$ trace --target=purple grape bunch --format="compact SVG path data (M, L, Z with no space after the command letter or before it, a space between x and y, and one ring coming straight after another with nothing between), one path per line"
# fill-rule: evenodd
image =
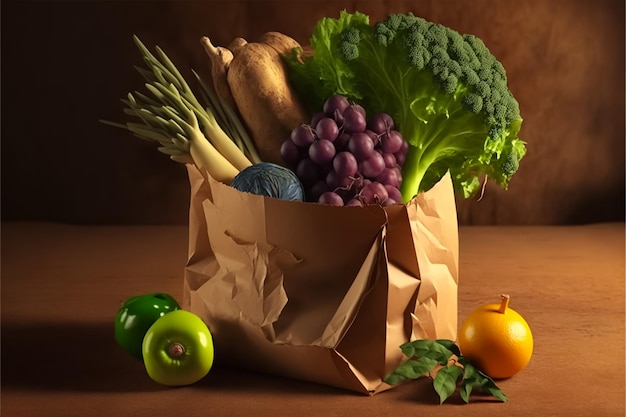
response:
M386 206L403 201L399 189L402 182L402 167L405 161L408 148L408 144L396 129L392 117L385 113L376 113L368 119L364 108L340 95L333 95L326 100L321 111L313 116L309 124L302 124L293 129L289 138L283 142L280 149L283 160L296 174L304 186L306 201L339 206L361 206L371 204Z

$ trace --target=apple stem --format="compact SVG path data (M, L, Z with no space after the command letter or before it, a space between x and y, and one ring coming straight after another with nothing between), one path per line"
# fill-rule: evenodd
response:
M177 358L183 356L184 352L185 354L185 349L183 345L182 344L178 342L173 342L175 343L170 344L168 348L168 355L173 358Z

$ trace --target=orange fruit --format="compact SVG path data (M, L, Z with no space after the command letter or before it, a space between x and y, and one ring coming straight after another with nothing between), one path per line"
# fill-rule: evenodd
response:
M508 307L510 297L502 294L501 303L488 304L478 307L465 319L460 328L458 338L458 344L462 355L473 365L487 375L495 379L502 379L511 377L526 367L530 360L533 352L533 336L528 324L520 314Z

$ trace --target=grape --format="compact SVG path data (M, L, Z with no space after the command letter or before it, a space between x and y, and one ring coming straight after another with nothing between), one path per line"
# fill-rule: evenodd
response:
M383 157L381 153L374 151L370 156L370 157L360 162L359 167L361 172L365 177L374 178L381 174L385 168L385 163Z
M368 129L367 129L363 132L365 133L371 138L374 145L376 148L380 143L380 135L373 131Z
M325 117L327 117L325 113L323 112L316 112L312 117L310 122L310 126L314 129L315 129L319 121L320 120Z
M382 112L376 113L368 120L365 108L342 95L337 94L327 98L320 112L314 114L309 125L303 124L292 130L290 138L282 143L280 148L281 156L287 165L291 165L307 191L307 201L315 201L326 204L339 205L353 205L374 204L387 205L402 201L399 189L402 182L401 170L408 153L408 145L399 131L394 130L395 124L391 115Z
M340 196L336 193L331 191L327 191L320 196L317 203L326 204L337 206L343 206L344 204L342 197Z
M349 106L353 108L363 115L364 119L366 116L366 112L364 108L360 105L355 103L353 103Z
M282 144L280 148L280 154L283 160L290 166L295 167L301 158L298 147L291 139L286 139Z
M395 155L398 165L403 166L406 160L406 158L408 151L409 145L407 141L403 141L401 149L397 152L393 154Z
M390 185L395 187L399 187L399 180L397 172L394 168L389 168L385 167L381 173L377 176L375 180L385 185Z
M359 194L364 204L380 204L388 198L388 194L387 190L383 184L376 182L372 182L365 185L361 190Z
M328 187L325 180L319 180L311 186L306 194L308 201L317 201L324 192L329 191Z
M314 142L315 138L315 134L313 129L309 125L303 124L292 130L290 137L294 144L301 147L305 147L310 145Z
M334 192L340 196L345 204L346 203L355 197L356 193L356 192L351 186L347 186L349 187L335 189Z
M314 161L309 158L305 158L300 161L297 166L295 172L297 176L301 181L305 185L314 184L319 178L319 169L317 165Z
M325 139L330 141L334 141L338 137L339 133L339 129L336 122L332 118L326 117L322 117L316 125L315 132L320 139Z
M409 143L405 140L402 145L400 152L406 155L408 153Z
M385 185L385 187L388 193L388 199L391 199L397 202L398 202L402 201L402 197L400 192L398 188L390 185Z
M398 165L396 165L393 169L396 173L398 185L398 189L402 183L403 179L402 172L402 168Z
M381 148L384 152L389 153L393 153L400 152L403 146L404 140L402 136L399 132L394 130L390 130L390 131L382 135L381 140Z
M345 133L341 133L333 143L335 147L337 152L341 152L342 151L347 150L347 146L348 142L351 137L352 136L348 133L343 132Z
M336 122L337 126L342 127L343 127L344 123L344 119L343 114L337 110L332 114L331 118Z
M358 164L356 159L354 155L348 152L343 151L337 154L333 160L333 167L336 172L341 176L345 177L352 176L356 174L358 168Z
M352 198L344 205L349 206L363 207L363 203L357 198Z
M357 191L361 191L360 190L367 182L371 182L371 180L365 179L357 170L357 174L351 177L353 180L353 184L352 188Z
M352 185L353 181L350 177L340 175L340 174L335 171L330 171L326 177L326 183L329 190L336 191L337 188L348 188Z
M395 155L390 153L383 153L382 155L385 162L385 166L389 168L392 168L396 166L397 165L397 161Z
M333 144L330 140L324 139L320 139L315 141L309 148L308 154L310 159L314 162L321 165L332 160L336 153L335 148Z
M371 137L364 133L356 133L351 136L348 142L348 149L355 157L358 161L362 161L370 157L374 150L374 143L371 138Z
M344 123L343 125L345 130L352 133L363 132L366 127L366 120L364 114L357 110L354 105L352 105L344 110L343 115Z
M375 113L370 119L367 124L367 128L379 134L385 133L394 128L394 122L390 115L383 113Z
M337 110L341 115L346 108L350 106L348 99L343 96L339 95L333 95L327 99L323 105L323 112L328 116L334 115Z
M318 168L322 178L326 176L329 172L333 170L332 158L328 161L318 165Z
M395 153L397 154L394 154L396 158L397 164L403 166L406 160L406 155L404 155L400 153Z
M388 198L381 203L381 204L383 207L387 207L397 203L397 201L391 198Z

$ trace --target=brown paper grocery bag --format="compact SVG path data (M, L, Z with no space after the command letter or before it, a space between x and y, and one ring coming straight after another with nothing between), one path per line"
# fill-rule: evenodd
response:
M188 262L185 269L183 307L199 315L213 332L217 361L248 369L271 373L343 388L371 395L389 388L382 379L404 359L398 345L413 339L457 338L458 231L455 202L450 176L446 175L433 189L417 196L406 205L353 207L342 207L280 200L241 192L203 176L191 165L188 169L191 188Z

